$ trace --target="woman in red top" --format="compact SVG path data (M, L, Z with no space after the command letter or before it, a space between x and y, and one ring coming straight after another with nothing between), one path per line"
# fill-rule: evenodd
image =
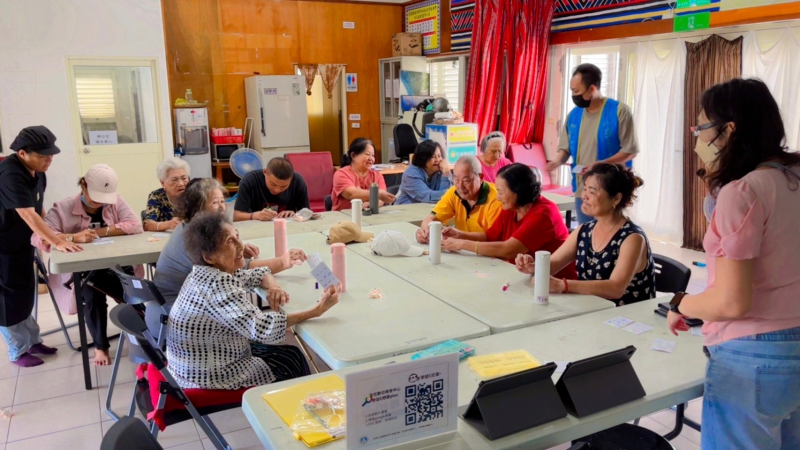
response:
M496 179L497 198L502 204L503 210L487 232L463 232L449 227L443 230L444 239L442 245L442 250L454 252L464 250L474 252L480 255L501 258L513 264L518 253L533 254L537 251L555 252L569 237L569 233L557 207L553 202L541 196L541 184L528 166L518 163L501 168ZM561 278L576 279L576 270L573 262L556 275Z
M364 138L357 138L351 144L343 161L343 167L334 174L331 198L334 212L351 208L351 200L356 199L362 200L365 207L369 206L369 190L372 183L377 183L379 187L380 206L394 202L395 196L386 191L386 185L383 175L379 172L371 169L375 162L375 150L371 141Z

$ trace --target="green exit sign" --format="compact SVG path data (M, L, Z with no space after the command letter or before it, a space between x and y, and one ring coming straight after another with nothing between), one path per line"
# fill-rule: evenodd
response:
M701 13L684 15L674 17L674 32L686 32L711 28L710 27L710 12Z
M699 6L703 6L711 4L711 0L678 0L676 7L676 9L681 9Z

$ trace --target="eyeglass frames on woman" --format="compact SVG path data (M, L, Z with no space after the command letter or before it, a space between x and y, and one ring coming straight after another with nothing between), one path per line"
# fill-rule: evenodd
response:
M715 127L719 125L721 123L715 122L711 122L706 124L690 127L690 131L691 131L694 137L699 137L701 132L701 131Z

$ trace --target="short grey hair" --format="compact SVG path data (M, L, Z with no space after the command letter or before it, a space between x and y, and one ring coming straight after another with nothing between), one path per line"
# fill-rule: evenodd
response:
M170 157L163 160L157 167L157 175L158 179L162 182L166 181L167 175L171 170L185 169L187 176L191 178L191 171L190 167L187 162L180 158L174 157Z
M472 155L463 155L456 160L456 165L461 164L466 164L471 168L471 172L476 175L482 175L482 167L479 161L476 156Z
M494 141L500 141L502 144L502 148L505 153L507 146L507 140L505 135L500 131L495 131L486 135L481 141L481 152L485 153L490 143Z

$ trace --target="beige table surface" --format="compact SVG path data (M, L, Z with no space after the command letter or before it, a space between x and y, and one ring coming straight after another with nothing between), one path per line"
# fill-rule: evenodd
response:
M340 212L334 211L321 213L322 218L317 220L311 220L303 222L296 222L292 219L287 219L287 235L296 234L318 232L330 229L331 226L341 221L348 220L349 214L346 216ZM256 221L244 221L233 223L239 231L241 239L246 240L270 237L274 236L274 223L271 221L266 222Z
M480 256L468 252L456 253L442 253L441 264L431 265L427 256L416 257L386 257L374 255L368 244L348 244L349 251L357 253L437 298L489 326L494 334L615 307L612 302L595 296L575 294L551 294L549 305L544 306L533 303L533 288L528 282L531 277L519 273L513 265L499 259ZM415 240L416 227L408 222L365 227L364 230L377 234L386 230L395 230L403 233L410 243L427 249L427 245L417 244ZM506 281L511 283L506 291L501 290Z
M400 354L411 353L450 339L464 340L489 334L488 327L366 259L347 252L347 292L341 295L340 302L321 317L304 322L294 327L296 333L331 367L338 368L359 364ZM287 313L305 310L316 304L322 291L316 288L308 263L275 275L278 282L290 295L290 302L284 307ZM330 267L331 261L330 246L326 244L326 237L320 233L288 235L289 248L301 248L308 254L319 253L323 261ZM274 254L274 240L270 238L249 241L260 247L263 254L270 255ZM369 291L380 287L385 299L369 299Z
M408 444L394 448L437 450L546 449L664 409L702 396L707 361L702 351L702 338L684 332L677 338L668 333L664 318L653 313L659 302L668 298L660 298L513 331L467 341L481 355L520 349L525 349L540 361L575 361L633 345L638 349L631 360L647 395L643 398L582 418L569 416L491 442L459 418L457 432ZM262 398L262 394L304 382L308 377L249 389L243 397L243 410L263 445L271 449L305 449L304 444L292 438L292 431ZM481 381L464 360L459 367L458 405L468 404ZM602 323L618 315L649 325L655 329L638 336ZM344 374L381 366L393 362L406 362L410 360L410 354L332 372L344 379ZM655 338L677 341L676 349L672 354L649 350ZM319 448L330 450L344 450L346 440L339 440ZM561 375L555 373L552 380L556 382ZM326 376L332 373L328 372L311 377Z
M166 233L145 232L137 235L119 236L108 237L113 243L104 245L80 244L85 250L77 253L65 253L53 250L50 255L50 272L56 274L62 274L111 268L117 264L122 266L153 263L157 261L162 250L169 238ZM159 235L158 241L151 242L147 240L154 235Z
M417 203L413 204L385 206L381 208L379 214L375 215L362 215L362 226L375 225L390 223L402 222L421 223L431 212L435 205L427 203ZM351 209L340 211L351 218Z

